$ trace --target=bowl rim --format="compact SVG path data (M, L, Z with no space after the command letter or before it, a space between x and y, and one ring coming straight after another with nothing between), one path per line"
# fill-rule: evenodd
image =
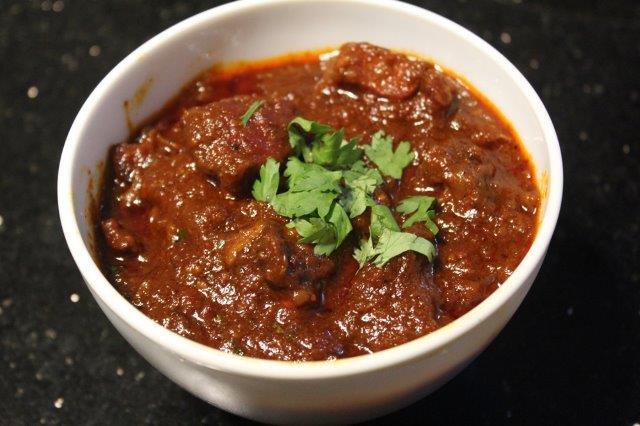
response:
M542 102L530 84L514 65L489 44L465 28L433 12L395 0L327 0L333 3L349 3L386 8L391 12L412 15L444 30L457 33L507 72L527 99L542 129L549 158L547 197L547 205L539 223L535 238L525 256L509 278L487 298L460 318L428 334L403 344L371 354L336 360L312 361L290 361L268 360L230 354L193 341L166 328L149 318L124 298L103 275L82 239L75 213L76 207L72 195L75 161L82 142L80 137L93 111L121 75L126 74L140 56L149 54L172 38L194 26L231 15L279 4L295 3L300 0L240 0L204 11L174 25L144 43L114 67L92 92L83 105L73 123L65 142L60 161L57 186L59 214L64 234L71 253L87 285L96 299L103 302L121 321L182 360L188 360L206 368L242 376L284 380L326 379L361 374L408 362L414 359L433 356L445 349L446 345L471 331L497 311L527 282L527 278L536 274L551 239L559 214L562 196L563 181L562 160L558 139L551 120Z

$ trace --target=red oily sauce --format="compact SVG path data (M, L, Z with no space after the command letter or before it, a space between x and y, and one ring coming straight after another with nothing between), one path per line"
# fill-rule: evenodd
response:
M285 360L323 360L361 355L396 346L426 334L458 318L490 295L514 270L525 255L535 235L540 198L532 168L513 131L492 106L461 81L430 63L364 43L347 43L332 55L305 54L203 73L131 140L113 147L107 167L98 231L105 274L122 295L149 317L178 334L220 350L254 357ZM398 179L387 178L374 197L391 208L408 195L437 196L437 236L414 224L410 229L434 242L438 253L433 262L415 252L404 252L379 268L369 263L359 269L352 252L367 232L368 212L353 220L353 231L338 249L328 256L314 254L312 245L299 243L300 236L266 203L254 200L250 190L261 165L270 157L283 163L292 152L287 133L287 124L296 116L329 124L366 144L379 129L394 137L394 142L409 141L417 157ZM255 100L265 101L244 127L238 120Z

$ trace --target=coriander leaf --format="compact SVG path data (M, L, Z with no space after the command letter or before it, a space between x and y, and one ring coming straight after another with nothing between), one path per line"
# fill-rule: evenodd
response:
M357 139L353 139L347 143L344 139L344 134L343 129L332 133L324 134L320 137L313 140L311 150L313 162L319 164L329 167L346 167L350 166L361 158L364 153L362 149L357 147Z
M328 256L334 251L336 247L335 243L331 242L333 243L319 243L314 246L314 254L319 256L324 255L324 256Z
M430 241L411 233L397 232L385 229L379 239L374 249L376 256L373 262L375 266L380 267L386 263L392 258L410 250L420 253L427 257L432 262L437 250Z
M296 157L290 157L285 170L284 175L288 177L288 181L289 191L297 192L302 191L332 191L337 193L341 192L340 180L342 179L342 173L339 171L331 171L321 166L315 164L303 163Z
M435 206L436 200L434 197L426 196L413 196L405 199L400 202L396 209L399 213L408 214L414 213L403 223L402 227L405 228L409 227L417 222L424 222L426 226L433 235L437 234L439 230L434 221L435 219Z
M351 165L350 169L343 172L343 173L347 179L352 180L362 175L362 174L366 174L369 170L376 170L368 168L362 160L358 160Z
M334 202L326 218L326 220L334 226L336 231L336 248L341 244L351 231L353 229L350 220L348 216L340 204L336 202Z
M424 216L422 217L417 218L417 220L420 220L424 222L427 228L431 231L433 235L437 234L439 230L436 224L435 223L435 217L436 215L435 210L431 209L432 210L427 210ZM417 212L414 216L418 216ZM411 225L406 225L409 226Z
M335 162L336 166L349 166L362 158L364 154L364 149L357 147L358 142L358 138L353 138L347 142L343 140L341 146L338 151L337 158Z
M375 190L377 186L381 184L383 180L378 170L365 168L362 162L358 161L352 166L351 170L343 172L344 179L347 190L343 197L343 203L351 218L361 215L365 211L367 206L373 206L375 203L371 196Z
M342 173L344 177L346 185L353 188L360 188L370 193L374 191L376 187L382 184L383 180L378 170L365 167L363 161L358 161L353 164L350 170L345 171Z
M331 126L314 121L306 119L302 117L296 117L289 123L288 127L290 138L293 131L294 134L301 135L303 131L309 134L319 135L335 131ZM291 147L294 147L293 143ZM300 132L301 128L302 132Z
M332 165L337 159L337 154L343 140L344 134L342 130L329 133L318 135L320 137L315 137L312 143L312 150L313 162L322 165Z
M355 248L353 256L359 264L359 268L361 268L375 256L376 254L374 250L371 238L367 240L361 240L359 247Z
M307 137L310 135L317 138L327 133L333 132L334 130L331 126L313 121L300 117L296 117L289 123L288 127L289 143L297 155L302 155L306 162L311 162L312 158L311 150L309 148L307 144Z
M364 153L362 149L357 146L357 139L353 139L348 142L344 140L344 133L341 129L337 131L328 125L305 119L301 117L297 117L289 123L288 130L290 144L294 149L297 155L302 155L306 163L314 163L328 167L337 168L343 168L349 166L362 157Z
M352 227L348 217L340 205L334 202L329 211L325 219L314 217L307 219L298 219L293 222L293 226L303 238L298 241L301 243L310 243L315 244L314 253L318 255L329 255L340 245L351 231Z
M312 243L316 244L321 243L323 244L335 242L335 233L332 225L317 217L313 217L309 219L297 219L291 222L299 234L303 238L298 241L301 243Z
M439 229L435 222L436 213L435 210L429 210L426 212L426 216L423 220L423 221L428 229L433 235L437 235L439 231Z
M356 217L362 214L366 210L367 206L373 205L374 203L373 199L365 192L357 188L353 188L345 191L340 201L346 211L349 212L349 217L352 218Z
M301 217L313 213L317 211L319 216L324 216L329 213L333 200L338 197L338 193L328 192L313 191L293 192L289 191L276 195L271 201L271 205L278 214L291 218Z
M248 108L246 112L241 116L240 120L241 124L245 127L247 126L248 122L254 114L259 108L263 106L264 102L264 100L257 100L252 103Z
M367 156L380 170L383 174L396 179L401 179L403 169L412 162L414 158L414 154L411 150L411 145L407 142L400 142L397 147L395 153L393 150L393 140L391 136L386 136L383 131L379 131L372 136L371 145L366 145L363 147Z
M382 205L374 205L371 209L371 213L370 236L368 240L362 240L359 248L354 251L354 257L358 262L361 269L366 262L373 261L375 266L380 267L387 263L390 259L407 251L412 250L427 256L431 262L436 252L435 246L429 241L412 233L401 232L390 209L386 206Z
M399 204L396 210L401 213L405 214L409 214L422 209L426 210L431 208L433 203L435 202L435 198L428 196L412 196L402 200Z
M373 240L377 240L383 234L384 230L401 231L392 213L388 207L380 204L377 204L371 207L370 235Z
M257 201L270 202L275 196L279 186L279 163L272 158L268 158L265 164L260 167L259 174L259 178L254 182L252 194Z

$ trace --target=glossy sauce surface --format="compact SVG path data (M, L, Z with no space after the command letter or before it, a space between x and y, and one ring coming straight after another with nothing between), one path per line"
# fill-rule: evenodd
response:
M255 357L288 360L334 359L379 351L417 338L468 312L504 282L526 253L535 234L540 198L531 167L512 130L487 103L456 79L435 65L363 43L348 43L328 57L310 54L240 67L230 71L211 70L194 81L133 140L113 147L106 179L101 216L102 255L106 272L117 289L146 315L179 334L221 350ZM404 253L380 268L368 264L361 271L351 254L368 225L356 222L351 237L329 257L314 255L312 246L299 244L297 231L284 227L288 220L251 197L250 189L259 168L269 156L281 161L292 155L285 126L297 115L345 129L346 137L362 136L361 143L368 143L372 134L382 129L399 141L408 140L418 156L397 181L389 178L375 195L378 201L391 207L411 194L437 196L437 238L417 223L410 231L435 241L439 254L433 263L415 253ZM257 98L266 101L244 128L238 119Z

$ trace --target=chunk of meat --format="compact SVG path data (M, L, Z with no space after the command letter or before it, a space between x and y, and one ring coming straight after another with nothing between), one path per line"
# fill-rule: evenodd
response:
M116 145L113 149L112 156L113 169L116 178L122 183L132 183L134 171L144 166L149 163L149 159L153 152L153 147L151 143L142 141L141 143L124 143Z
M459 215L473 217L481 210L491 211L496 198L495 189L492 184L496 168L492 162L491 158L476 146L459 143L455 144L434 144L428 147L422 161L416 166L407 169L403 176L402 183L402 188L429 188L436 189L438 199L455 211ZM455 205L450 203L452 197L455 201ZM403 193L402 196L413 195Z
M347 43L341 46L339 53L326 70L324 78L330 83L339 84L355 85L368 90L380 96L397 99L405 99L413 95L418 89L425 66L423 62L414 60L404 55L394 53L386 49L366 43Z
M245 126L240 122L240 118L247 110L253 99L247 96L238 96L205 105L186 109L181 118L183 144L190 148L199 168L216 178L222 188L239 195L248 189L260 166L270 157L280 162L289 155L291 148L288 142L287 124L294 114L292 106L286 101L268 101L256 111Z
M423 335L437 328L439 291L433 283L433 274L430 266L422 256L417 256L413 253L406 253L393 259L382 268L378 268L369 264L355 275L348 293L337 307L340 312L336 317L336 326L343 334L351 349L355 353L376 351L395 346Z
M294 306L301 306L318 302L317 294L320 290L322 280L332 275L336 267L335 263L330 257L314 255L312 246L297 243L299 236L287 229L281 224L268 219L264 219L230 234L225 240L222 256L223 261L227 267L231 267L237 270L242 269L252 274L260 276L273 288L289 291L290 298Z
M257 222L253 225L235 232L226 239L223 254L223 261L228 267L243 268L250 268L264 278L267 282L275 287L280 287L286 284L286 276L288 264L288 256L285 244L278 225L267 220Z
M424 72L421 76L420 87L417 93L411 98L402 104L399 113L401 117L415 123L419 123L427 121L435 125L441 126L448 125L448 120L453 118L456 114L460 105L460 97L459 92L461 88L460 84L455 80L434 66L430 65L424 68Z
M458 105L458 85L454 79L447 75L438 68L432 65L426 69L422 79L421 90L431 102L433 111L442 110L446 110L447 119L454 115Z
M296 282L305 283L314 283L328 277L334 273L336 266L334 261L330 257L314 255L312 246L308 244L298 244L295 240L289 242L290 246L289 273L290 279Z
M107 245L114 250L121 252L132 252L136 250L137 246L135 238L118 223L116 219L111 218L102 221L102 229Z
M513 145L511 142L511 136L505 126L498 122L486 111L475 108L474 101L465 100L460 107L461 111L457 119L462 127L466 128L473 143L483 148L496 149L504 145Z

